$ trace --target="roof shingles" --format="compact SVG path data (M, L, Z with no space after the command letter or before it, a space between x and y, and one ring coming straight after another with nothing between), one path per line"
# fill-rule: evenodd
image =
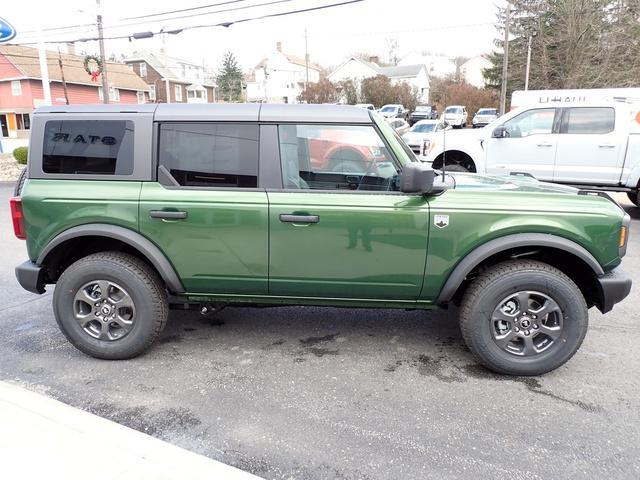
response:
M39 63L38 50L30 47L10 45L0 46L0 53L20 71L25 78L41 79L41 75ZM107 75L109 83L115 88L126 90L143 91L148 91L149 87L128 65L114 62L107 62ZM77 55L61 54L65 81L74 84L101 85L100 79L96 82L92 82L90 75L84 70L84 58ZM63 79L57 52L46 51L48 71L50 80L59 82Z

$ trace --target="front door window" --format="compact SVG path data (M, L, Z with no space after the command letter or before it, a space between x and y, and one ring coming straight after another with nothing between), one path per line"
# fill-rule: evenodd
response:
M372 126L344 125L280 125L279 130L280 153L282 166L283 186L287 189L322 190L397 190L397 181L398 169L385 144Z

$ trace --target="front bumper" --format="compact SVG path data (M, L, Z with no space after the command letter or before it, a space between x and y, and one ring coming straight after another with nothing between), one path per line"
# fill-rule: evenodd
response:
M17 266L15 270L16 277L20 285L26 290L34 293L41 294L45 292L45 272L43 267L37 265L29 260Z
M598 307L602 313L606 313L610 311L616 303L618 303L628 296L630 292L632 284L632 279L619 268L616 268L597 278L600 291L600 303Z

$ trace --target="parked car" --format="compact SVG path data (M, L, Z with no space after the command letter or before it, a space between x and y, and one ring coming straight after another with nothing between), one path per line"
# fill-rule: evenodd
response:
M438 120L421 120L412 126L409 131L401 137L409 147L417 156L422 157L428 154L435 146L437 139L437 133L446 130L450 130L452 127ZM440 141L443 141L441 134Z
M373 104L357 104L354 106L361 108L372 111L375 111L375 108Z
M401 118L394 118L388 120L389 125L401 136L404 134L409 131L410 127L409 123L403 119Z
M421 120L430 119L437 119L438 115L435 106L423 105L418 105L415 109L410 115L409 119L409 123L412 125Z
M498 118L497 108L480 108L475 114L472 120L472 124L473 128L484 127Z
M471 132L453 132L447 136L445 153L443 144L434 148L424 160L439 169L445 156L447 163L472 172L492 174L507 174L513 172L524 172L541 180L593 189L625 191L632 202L639 206L640 161L640 105L618 101L584 102L567 103L562 101L518 108L498 118L490 127Z
M390 105L385 105L377 111L384 117L387 118L402 118L406 120L408 119L408 110L405 109L404 106L397 104L388 104Z
M466 128L468 114L465 106L449 106L444 109L443 115L443 120L453 127L456 128Z
M26 178L10 203L15 235L26 240L28 260L15 268L18 281L28 291L43 294L47 285L56 284L52 297L56 321L69 342L85 353L103 359L126 359L141 354L156 341L167 321L169 307L196 308L203 314L224 305L312 305L428 309L459 303L461 330L466 344L483 364L500 373L536 376L563 365L578 349L586 333L590 306L606 312L628 295L632 282L618 268L627 249L629 216L609 197L581 195L578 190L515 176L500 178L464 174L444 175L419 162L385 120L367 110L346 106L248 104L148 104L127 106L126 114L119 105L54 106L37 108L33 116ZM312 141L328 129L342 132L333 138L370 155L367 171L358 174L314 164L313 155L325 156Z

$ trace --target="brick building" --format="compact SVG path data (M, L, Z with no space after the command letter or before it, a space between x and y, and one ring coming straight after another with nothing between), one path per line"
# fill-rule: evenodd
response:
M139 51L123 61L132 68L134 72L142 78L149 86L151 100L160 103L212 103L216 102L215 91L216 86L213 78L213 73L206 70L204 66L182 59L166 55L163 51L156 53L148 51Z

